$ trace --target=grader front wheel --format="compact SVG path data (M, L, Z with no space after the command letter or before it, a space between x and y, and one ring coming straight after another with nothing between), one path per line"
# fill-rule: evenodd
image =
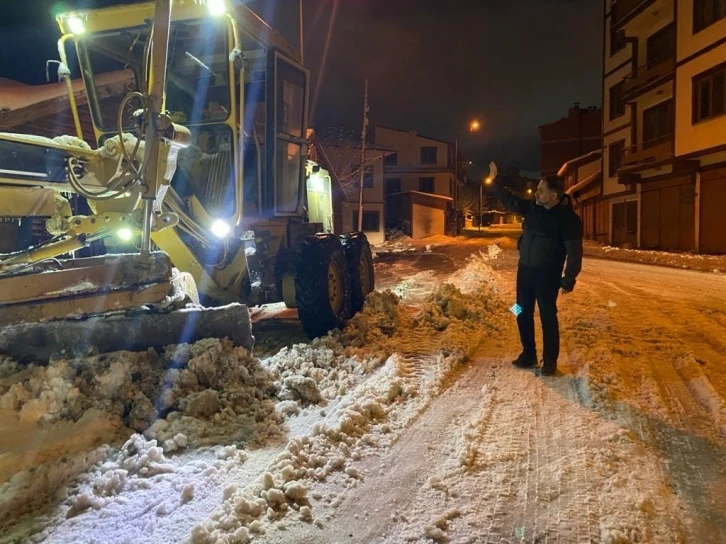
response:
M335 235L318 235L308 237L302 241L298 249L294 268L295 272L295 296L298 313L304 330L309 337L313 338L325 335L330 330L343 327L347 319L351 318L351 278L348 264L340 240Z

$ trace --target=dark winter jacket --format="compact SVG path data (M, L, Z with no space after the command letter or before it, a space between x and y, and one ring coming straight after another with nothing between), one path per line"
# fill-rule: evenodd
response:
M517 197L499 184L495 184L495 193L506 209L524 217L523 232L518 241L520 256L519 265L542 268L556 267L561 271L567 262L562 280L562 287L569 291L573 290L582 265L583 245L582 246L583 230L582 221L573 208L569 196L565 195L557 206L550 209L537 205L534 201Z

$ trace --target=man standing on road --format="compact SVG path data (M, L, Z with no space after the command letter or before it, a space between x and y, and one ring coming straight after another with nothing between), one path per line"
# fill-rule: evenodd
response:
M520 255L517 276L517 304L521 310L517 320L523 351L512 364L520 368L534 368L537 363L534 323L535 301L539 309L543 333L543 355L542 376L552 376L556 374L560 345L557 300L560 289L565 295L574 289L577 277L581 270L583 250L582 240L583 232L582 221L573 209L569 196L564 193L564 180L559 176L547 176L540 181L535 193L535 201L517 197L498 183L494 183L494 193L508 211L524 216L523 231L517 245ZM493 183L497 175L496 165L492 162L490 166L490 178Z

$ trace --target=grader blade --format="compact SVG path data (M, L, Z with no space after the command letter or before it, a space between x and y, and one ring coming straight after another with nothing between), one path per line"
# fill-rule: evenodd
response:
M229 338L234 344L251 350L254 343L247 306L235 303L223 307L206 308L200 307L197 290L191 275L174 271L167 254L158 251L145 259L137 254L113 255L56 262L56 270L0 277L0 353L22 362L46 362L53 357L78 357L90 352L101 353L120 350L137 351L174 344L194 342L204 338Z
M101 315L78 320L67 319L47 322L26 323L5 327L0 330L0 352L22 363L44 363L59 357L70 358L83 356L89 353L104 353L122 350L141 351L150 348L160 349L168 345L194 342L204 338L228 338L233 344L251 350L254 343L247 306L235 303L226 306L211 308L188 308L167 312L151 311L119 315Z

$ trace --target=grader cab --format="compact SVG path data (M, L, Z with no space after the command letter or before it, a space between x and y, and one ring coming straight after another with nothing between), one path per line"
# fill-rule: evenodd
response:
M48 356L55 352L78 353L92 345L106 350L136 348L193 340L201 336L227 336L250 348L253 341L246 306L278 302L297 308L304 331L313 338L341 325L357 311L375 284L369 243L363 233L333 235L331 179L327 171L307 157L309 77L295 49L244 5L218 0L161 0L146 3L67 13L57 17L61 32L59 77L66 82L76 134L52 139L0 132L0 214L17 219L46 215L50 241L0 258L0 350L23 359L33 359L22 339L41 338ZM104 240L105 255L74 259L73 253L95 240ZM76 74L82 78L91 123L84 119L73 83ZM84 198L92 213L80 216L65 197L72 192ZM179 308L179 297L211 308Z

